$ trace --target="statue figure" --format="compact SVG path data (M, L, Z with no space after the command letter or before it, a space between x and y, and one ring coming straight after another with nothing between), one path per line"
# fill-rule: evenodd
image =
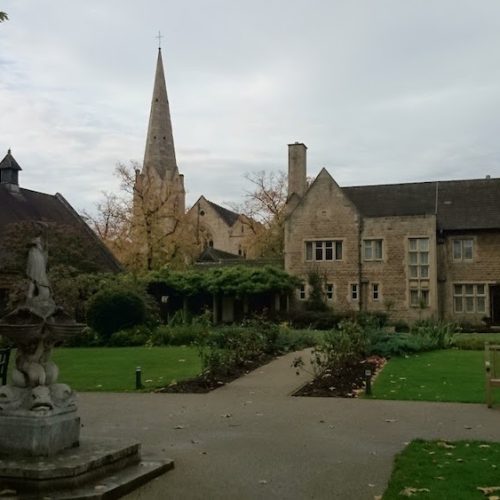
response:
M32 298L38 296L42 299L48 299L50 296L50 286L46 272L48 253L44 247L41 236L36 236L31 242L31 247L28 254L28 257L26 273L30 281L28 292L28 298Z

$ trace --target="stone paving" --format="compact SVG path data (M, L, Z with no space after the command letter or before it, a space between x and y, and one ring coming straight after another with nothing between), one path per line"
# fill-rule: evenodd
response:
M371 499L383 493L391 472L394 455L403 449L406 443L415 438L440 439L480 439L500 441L500 408L487 409L486 405L365 400L361 399L311 398L290 397L290 393L307 380L307 375L296 376L291 364L296 352L282 357L236 381L208 394L125 394L81 393L79 406L83 424L82 436L104 436L137 439L143 443L144 454L157 458L166 457L175 459L175 469L128 495L128 499L247 500L262 499Z

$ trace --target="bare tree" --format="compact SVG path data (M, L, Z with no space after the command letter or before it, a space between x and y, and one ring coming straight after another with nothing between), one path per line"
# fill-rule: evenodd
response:
M253 248L253 253L265 257L271 257L282 256L284 243L284 228L285 208L287 193L287 175L284 171L274 172L259 171L245 174L245 178L252 184L252 189L245 192L245 197L242 204L231 204L231 208L243 215L242 222L251 229L248 245Z

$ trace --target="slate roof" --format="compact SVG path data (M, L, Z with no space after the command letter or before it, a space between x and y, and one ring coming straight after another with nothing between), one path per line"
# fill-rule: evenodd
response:
M74 227L84 238L91 241L101 265L109 271L116 272L121 270L121 265L66 200L61 194L51 195L22 188L15 190L10 189L8 185L0 184L0 238L8 224L29 221L41 221Z
M500 178L430 182L349 187L341 189L365 217L402 216L432 214L436 214L436 193L437 195L437 223L438 229L447 230L459 230L500 229Z
M227 260L240 260L244 259L241 256L220 250L212 247L207 247L202 253L199 257L197 261L200 262L215 262Z
M208 200L206 200L209 205L213 208L226 223L229 226L231 226L239 219L240 215L232 211L214 203Z
M10 169L20 171L22 170L18 163L17 162L14 158L11 153L11 150L9 149L7 154L0 162L0 170L5 169Z

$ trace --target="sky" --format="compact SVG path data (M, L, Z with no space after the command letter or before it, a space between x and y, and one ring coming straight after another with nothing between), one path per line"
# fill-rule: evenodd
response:
M496 0L342 0L132 0L0 0L0 11L6 11L10 20L0 24L0 158L10 149L21 167L20 186L49 193L61 192L77 210L92 210L104 191L119 192L119 181L114 174L116 163L142 162L158 45L157 34L160 30L178 165L185 178L188 206L202 194L216 203L239 202L251 186L244 177L247 172L287 170L287 144L298 141L308 145L308 175L314 176L325 166L341 186L473 178L500 177L500 3Z

